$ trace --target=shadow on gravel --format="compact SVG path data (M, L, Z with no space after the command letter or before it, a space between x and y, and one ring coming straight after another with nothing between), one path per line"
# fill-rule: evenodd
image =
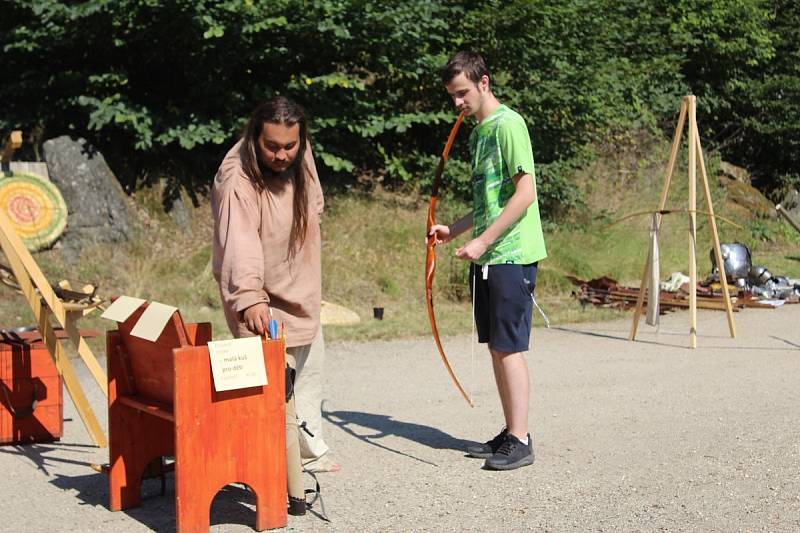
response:
M120 511L147 527L155 531L172 533L176 532L175 508L174 475L167 474L166 492L162 496L160 479L145 479L142 484L142 506ZM216 495L212 502L210 511L211 525L235 524L253 527L256 519L254 494L240 484L224 486ZM52 484L60 489L75 492L82 505L108 508L108 477L104 474L98 473L78 476L57 476L51 480ZM113 516L112 511L108 510L109 516Z
M581 335L629 342L627 335L623 336L619 336L606 333L594 332L560 326L550 327L550 329ZM716 345L712 347L716 350L733 350L764 351L789 350L789 348L777 348L773 346L722 346ZM686 343L679 344L667 343L641 339L637 339L632 342L690 350ZM688 338L688 333L660 332L659 335L679 336L685 339ZM712 335L698 335L698 339L729 339L729 337ZM799 345L778 337L772 336L770 337L795 347L800 347ZM706 346L705 347L710 348L713 346Z
M550 329L581 335L624 341L629 343L627 335L614 335L606 333L594 332L560 326L552 326ZM675 344L667 343L645 340L637 339L636 342L661 346L682 348L686 346ZM689 335L683 334L684 338Z
M427 464L438 466L430 462L381 444L377 440L391 435L398 436L434 449L449 449L459 451L463 451L465 447L474 442L456 438L438 429L423 425L395 420L391 416L353 411L326 411L323 406L322 415L327 421L341 429L348 434L362 441L385 450L414 459ZM364 434L356 432L351 426L356 426L373 430L375 434Z
M789 341L789 340L774 336L769 336L772 338L776 340L780 341L796 348L800 348L800 344L793 342Z
M31 444L0 447L0 453L24 457L31 461L40 471L49 476L48 466L53 466L57 464L70 464L90 467L92 463L70 459L49 454L59 454L65 447L70 448L70 453L89 453L89 450L95 450L94 446L83 445L64 443L49 443L47 444ZM87 452L82 452L79 448L86 448Z

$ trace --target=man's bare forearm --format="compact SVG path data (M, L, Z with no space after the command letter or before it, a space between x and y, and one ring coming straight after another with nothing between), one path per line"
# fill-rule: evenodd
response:
M533 177L529 174L524 174L516 180L516 188L514 193L496 220L479 236L485 243L488 246L492 245L510 226L522 217L530 205L532 205L536 198L535 189L533 182Z
M449 240L453 239L465 232L469 230L473 227L473 212L470 212L449 226L450 232Z

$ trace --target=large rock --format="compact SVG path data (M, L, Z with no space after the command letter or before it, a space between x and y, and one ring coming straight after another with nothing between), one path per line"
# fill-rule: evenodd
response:
M116 243L127 239L132 235L133 221L127 198L118 181L108 166L102 154L84 139L72 139L66 135L46 141L43 146L45 159L47 163L51 181L60 189L68 208L68 221L67 230L60 242L66 251L78 251L85 245L91 243Z
M720 172L727 177L736 181L750 185L752 183L750 174L743 168L721 160L720 167Z
M727 201L735 206L731 211L736 213L737 217L743 215L747 218L774 218L777 216L774 205L757 189L746 183L729 178L723 175L719 177L721 182L725 187L727 191Z

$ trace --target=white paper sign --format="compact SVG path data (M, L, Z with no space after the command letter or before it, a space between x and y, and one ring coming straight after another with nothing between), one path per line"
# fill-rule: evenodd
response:
M142 299L126 296L120 296L109 306L101 316L103 318L116 321L117 322L123 322L146 301Z
M208 343L214 386L217 392L264 385L268 384L264 361L261 337L255 336L229 340L213 341Z
M158 339L173 314L178 308L157 302L150 302L140 318L134 327L131 331L131 335L154 342Z

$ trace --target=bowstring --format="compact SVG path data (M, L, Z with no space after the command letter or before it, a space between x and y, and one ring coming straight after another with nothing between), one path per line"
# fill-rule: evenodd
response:
M471 376L470 379L473 390L470 391L470 397L474 398L475 374L474 364L475 342L476 319L475 308L476 280L477 274L474 262L471 269L472 273L472 326L471 341L470 372Z

